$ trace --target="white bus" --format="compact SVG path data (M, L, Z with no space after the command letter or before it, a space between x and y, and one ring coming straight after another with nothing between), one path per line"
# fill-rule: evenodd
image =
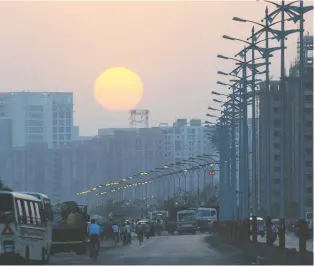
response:
M3 258L6 265L11 261L15 261L15 259L23 259L28 264L34 261L44 264L48 262L48 251L46 248L46 230L44 213L41 201L35 197L16 192L0 191L0 260Z
M52 207L51 202L47 195L41 193L33 192L21 192L24 194L30 195L35 197L41 201L42 202L44 222L46 229L46 233L45 238L46 242L47 258L46 257L47 263L50 259L51 250L52 240L52 219L53 221L52 212Z

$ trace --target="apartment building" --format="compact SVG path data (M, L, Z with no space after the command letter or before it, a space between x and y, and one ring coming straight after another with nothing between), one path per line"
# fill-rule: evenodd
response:
M285 181L286 203L288 205L292 202L298 203L299 199L298 182L299 178L299 163L303 163L305 171L305 199L307 211L312 211L313 185L313 55L309 51L313 51L313 36L305 36L304 42L305 44L306 69L304 79L304 137L304 161L301 162L298 154L299 146L299 136L298 132L300 125L299 102L299 75L298 70L299 66L298 59L293 67L291 67L289 77L286 77L285 109L281 111L280 98L280 81L271 81L270 86L270 104L268 101L265 90L265 83L261 84L260 91L259 148L259 193L261 196L261 209L265 210L266 206L266 175L267 165L265 161L266 155L266 128L270 126L271 149L270 153L271 199L272 211L273 215L278 215L279 210L280 188L281 156L284 156L285 166L284 173ZM285 126L284 133L285 142L284 153L281 147L281 131L282 113L285 117ZM267 118L267 111L270 110L270 122Z
M73 93L61 92L33 92L24 91L20 92L5 92L0 94L0 117L10 118L12 122L12 139L13 147L24 147L29 143L36 143L43 142L47 143L49 148L64 145L72 140L73 118Z

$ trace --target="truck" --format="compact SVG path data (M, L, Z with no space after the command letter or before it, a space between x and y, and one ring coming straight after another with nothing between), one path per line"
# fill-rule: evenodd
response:
M197 214L196 218L198 227L200 232L203 233L203 232L207 232L211 233L213 226L213 224L216 220L217 222L217 215L218 213L216 208L208 207L199 207L197 210Z
M196 214L196 210L190 209L186 210L182 210L177 212L177 230L179 235L183 234L184 233L189 233L196 234L197 229Z
M168 209L168 217L166 217L166 221L165 226L167 232L168 230L168 234L174 234L177 230L177 212L183 210L187 210L188 208L184 206L176 205L177 206L172 206L169 208Z
M74 251L78 255L85 254L88 242L88 227L87 229L89 217L87 213L87 206L83 205L79 205L73 201L66 202L60 203L52 206L53 214L52 237L51 255L62 252L70 252Z

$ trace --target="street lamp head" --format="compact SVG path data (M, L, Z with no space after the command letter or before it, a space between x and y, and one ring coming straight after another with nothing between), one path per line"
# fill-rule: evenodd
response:
M248 21L238 17L233 17L234 22L235 21L242 22L246 22Z
M219 103L224 103L222 101L215 99L213 99L213 101Z
M230 74L220 71L218 71L217 74L228 76Z
M217 84L221 85L228 86L228 84L218 81L217 80Z
M221 94L217 92L213 91L212 90L211 94L220 96Z
M222 38L230 40L234 40L236 39L227 35L223 35Z
M223 59L227 59L228 61L229 58L225 56L218 54L217 57Z

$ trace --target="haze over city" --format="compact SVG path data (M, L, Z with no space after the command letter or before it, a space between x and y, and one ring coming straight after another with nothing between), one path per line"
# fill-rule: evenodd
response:
M223 34L243 38L247 38L252 24L236 23L231 20L233 16L251 19L264 17L265 2L247 1L210 1L206 2L114 3L111 2L93 3L80 2L74 3L37 3L6 2L0 4L1 62L0 71L1 83L0 92L15 91L70 91L74 92L75 124L79 126L81 135L95 135L98 128L109 127L128 127L128 112L111 112L102 108L94 98L94 82L102 72L113 67L124 67L133 71L141 78L144 88L143 99L135 106L139 109L148 109L150 113L150 125L157 125L164 122L171 123L177 118L204 118L205 111L211 98L210 90L214 89L217 80L216 71L221 68L227 70L232 68L231 63L216 58L218 52L231 57L241 48L241 44L222 39ZM296 48L297 34L287 39L287 69L296 56ZM271 68L273 77L279 77L279 53L275 53ZM312 15L305 15L305 31L313 32L313 25ZM292 22L287 24L287 28L295 27Z

